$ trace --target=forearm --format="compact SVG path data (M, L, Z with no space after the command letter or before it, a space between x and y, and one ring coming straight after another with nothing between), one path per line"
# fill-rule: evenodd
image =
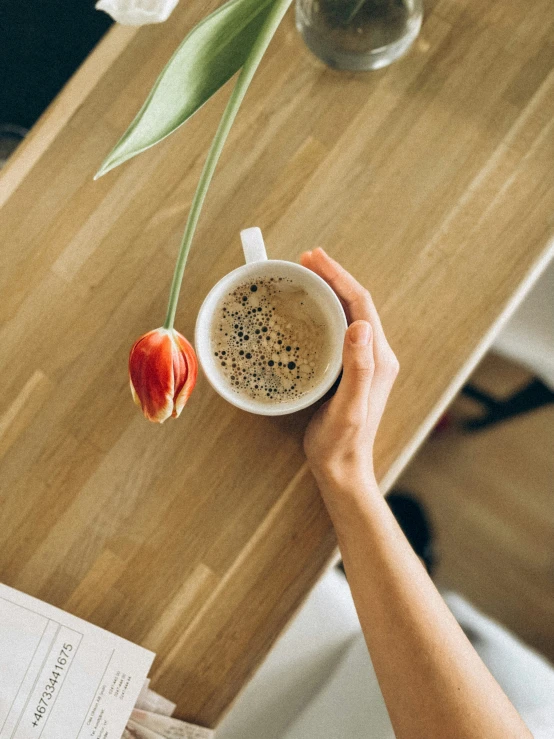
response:
M340 489L328 483L320 485L336 530L345 569L368 647L396 735L400 739L426 739L447 736L451 739L504 739L531 736L518 714L480 659L455 620L401 531L375 484L371 481L362 492Z
M368 479L368 468L372 459L374 441L386 403L399 369L399 363L387 340L371 295L342 267L320 249L303 254L302 264L319 274L335 291L345 307L350 324L344 340L342 378L334 396L315 413L305 434L304 449L335 527L346 571L364 634L395 731L398 739L522 739L532 737L513 707L482 663L449 611L402 533L374 481Z

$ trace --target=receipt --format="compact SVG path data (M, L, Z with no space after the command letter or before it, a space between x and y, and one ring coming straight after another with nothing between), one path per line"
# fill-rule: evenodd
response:
M131 717L127 725L127 730L132 739L211 739L215 736L213 731L209 729L191 724L177 719L164 716L153 713L135 709L132 713Z
M0 739L120 739L155 655L151 652L61 610L0 583Z
M148 687L149 681L143 686L143 687L138 697L135 707L146 712L151 712L165 716L171 717L176 708L176 704L163 697Z

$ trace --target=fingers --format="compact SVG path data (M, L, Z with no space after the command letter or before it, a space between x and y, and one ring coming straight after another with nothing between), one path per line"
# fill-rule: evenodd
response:
M351 423L365 423L367 418L372 381L374 373L373 335L370 323L366 321L360 320L351 324L346 332L343 349L343 375L337 391L330 404L330 410L346 422Z
M345 307L349 321L364 320L370 322L373 330L375 349L377 353L376 360L379 365L381 357L385 364L395 364L396 358L386 339L379 315L369 292L337 262L333 259L321 248L301 254L301 261L302 265L312 270L326 281L333 289Z
M323 249L319 248L313 251L304 253L301 258L302 265L312 270L329 284L344 304L350 321L363 320L371 322L376 336L384 335L379 316L368 291L336 261L327 255Z
M369 400L368 417L372 420L373 426L377 425L382 415L389 395L399 370L398 361L387 340L377 311L369 292L352 277L341 265L326 254L322 248L302 254L301 261L303 266L310 269L320 276L332 287L344 306L350 321L368 321L372 328L372 338L374 361L374 367ZM339 394L343 383L341 382L337 395Z

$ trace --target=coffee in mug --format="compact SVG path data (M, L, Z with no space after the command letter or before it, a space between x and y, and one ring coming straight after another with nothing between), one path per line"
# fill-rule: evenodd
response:
M284 260L268 259L260 228L252 227L240 232L246 263L224 276L213 286L200 307L195 327L195 349L206 379L217 392L230 403L243 410L260 415L273 416L289 414L307 407L322 397L331 387L339 375L342 362L342 349L347 323L341 303L332 289L321 277L300 265Z
M288 276L260 276L240 283L220 299L213 316L211 339L214 361L224 379L236 394L262 403L283 403L297 400L319 385L329 366L331 355L330 348L331 344L326 320L320 307L303 286L297 284Z

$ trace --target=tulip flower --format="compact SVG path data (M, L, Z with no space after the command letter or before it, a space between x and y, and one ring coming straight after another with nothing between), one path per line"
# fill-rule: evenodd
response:
M154 422L162 423L171 416L178 418L196 383L198 364L194 349L187 339L174 329L159 328L143 335L132 347L129 359L129 373L131 390L135 403L140 406L146 418Z

